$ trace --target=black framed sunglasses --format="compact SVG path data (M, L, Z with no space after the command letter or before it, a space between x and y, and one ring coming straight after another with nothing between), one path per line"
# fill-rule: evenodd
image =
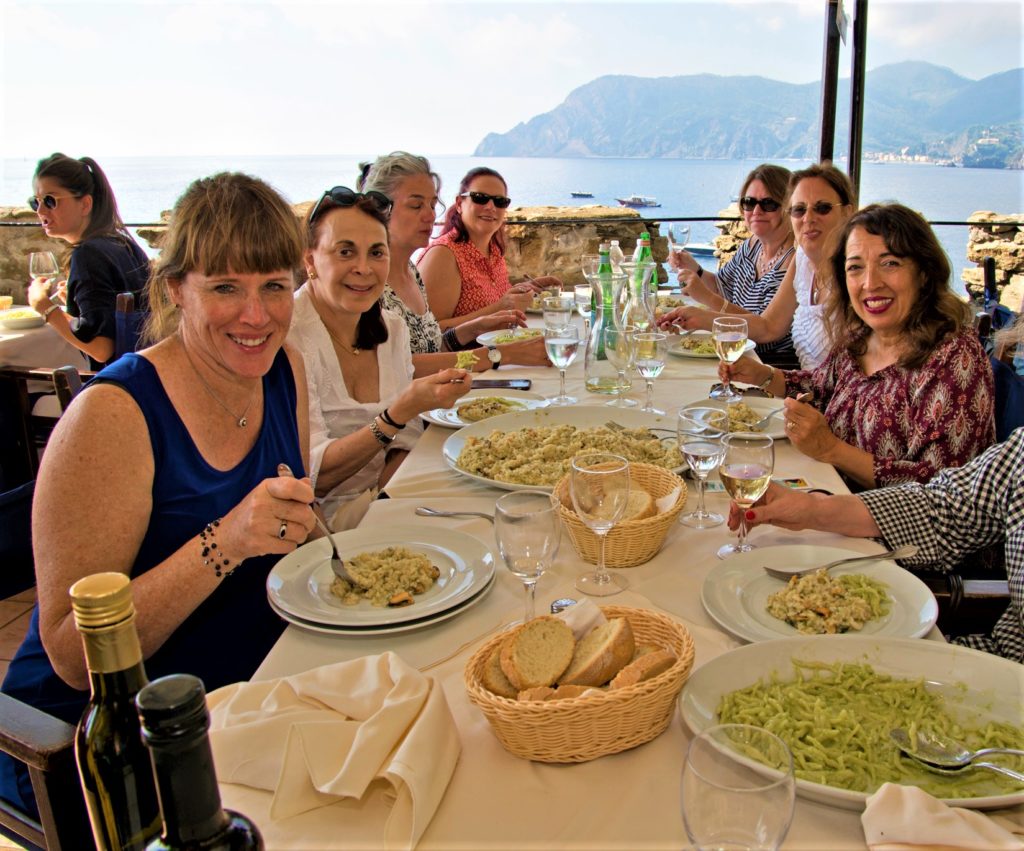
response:
M790 207L789 214L792 218L799 219L804 217L809 209L819 216L825 216L831 213L832 208L844 206L841 202L832 203L820 201L811 205L801 204L796 204Z
M331 202L337 207L346 208L355 206L361 198L369 199L379 211L385 214L389 214L392 208L392 202L390 198L381 192L373 190L363 193L357 192L345 186L336 186L324 192L311 211L308 222L311 227L321 212L325 199Z
M56 208L60 200L64 198L74 198L81 197L74 195L56 196L51 194L47 194L40 199L34 196L30 197L27 203L34 212L37 212L41 205L51 210Z
M780 209L782 204L774 199L767 197L758 199L752 196L744 196L739 203L742 210L748 212L754 211L756 207L760 206L763 211L767 213L771 213Z
M511 199L507 196L493 195L487 193L472 191L461 193L460 197L464 198L468 197L474 204L482 206L486 205L489 201L494 203L494 206L499 209L505 209L509 207L511 203Z

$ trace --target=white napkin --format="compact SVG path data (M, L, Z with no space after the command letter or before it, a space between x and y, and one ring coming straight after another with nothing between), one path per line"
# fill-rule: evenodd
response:
M886 783L867 800L867 805L861 819L867 844L872 851L908 851L925 848L934 851L945 849L976 849L980 851L1024 851L1024 840L1000 826L978 811L948 806L917 787Z
M675 504L678 498L681 488L678 486L669 493L655 501L657 513L664 513L670 510Z
M557 613L556 617L563 620L570 626L577 641L581 640L593 629L607 622L605 615L592 599L586 597L581 600Z
M345 818L359 818L359 802L376 779L386 781L393 789L394 803L383 827L381 844L394 848L413 848L435 813L454 770L461 748L453 719L442 689L430 678L413 669L391 652L318 668L278 680L233 684L210 693L211 739L219 782L264 789L273 794L268 814L275 822L350 798Z

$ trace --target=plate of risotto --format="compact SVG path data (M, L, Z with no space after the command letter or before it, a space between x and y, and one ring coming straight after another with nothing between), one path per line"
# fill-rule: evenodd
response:
M503 391L497 394L494 390L480 389L471 391L459 399L452 408L440 408L427 411L421 415L423 419L433 424L448 428L459 428L500 415L525 411L547 406L547 400L540 394L524 391Z
M549 490L569 471L572 457L588 451L611 452L622 455L631 461L654 464L678 471L684 463L676 442L674 417L650 414L637 410L587 406L560 408L549 407L495 417L462 428L447 439L442 450L446 464L457 472L483 484L507 490L534 488Z
M737 403L727 404L719 400L708 399L693 403L684 407L713 407L725 410L729 413L730 432L751 431L753 425L769 414L780 410L783 406L783 399L750 396ZM785 423L781 411L768 420L767 424L756 430L777 440L786 439Z
M679 357L689 358L718 359L711 333L707 331L698 330L682 336L668 350L669 354ZM754 341L748 339L745 345L744 352L750 352L757 346Z
M440 615L464 603L487 586L494 573L494 559L489 549L474 537L459 532L412 524L384 529L356 529L332 535L339 552L355 582L351 584L336 577L330 564L330 544L323 538L309 542L279 560L267 578L267 590L270 601L278 612L317 625L353 628L387 628Z

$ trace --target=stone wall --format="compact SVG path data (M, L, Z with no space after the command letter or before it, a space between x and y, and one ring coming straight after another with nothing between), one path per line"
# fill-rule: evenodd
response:
M979 211L971 214L967 250L967 259L978 264L978 269L964 269L962 276L969 292L981 300L984 290L984 274L981 265L986 257L994 257L996 266L996 282L1000 303L1016 312L1020 312L1024 298L1024 214L1005 215L989 211ZM996 220L1013 222L1016 224L988 224Z
M29 254L34 251L53 251L62 268L67 269L71 250L70 244L62 240L48 238L39 227L3 226L0 230L0 295L12 295L16 304L26 304L26 292L30 281L29 268ZM36 214L27 207L0 207L0 222L18 222L37 223Z

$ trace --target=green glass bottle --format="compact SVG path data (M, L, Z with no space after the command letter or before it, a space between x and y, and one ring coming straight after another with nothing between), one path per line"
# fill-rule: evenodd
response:
M119 572L93 574L76 582L70 590L76 626L82 635L92 694L77 728L75 748L78 767L96 846L105 851L142 850L160 830L159 810L149 756L140 736L139 722L133 699L147 681L136 625L129 577Z
M594 308L590 336L587 341L585 355L585 389L590 392L605 394L617 394L620 384L617 370L607 359L604 349L604 328L613 326L613 307L614 289L616 281L621 283L622 273L615 273L612 263L608 244L602 242L599 247L600 260L596 280L593 286L593 302Z

